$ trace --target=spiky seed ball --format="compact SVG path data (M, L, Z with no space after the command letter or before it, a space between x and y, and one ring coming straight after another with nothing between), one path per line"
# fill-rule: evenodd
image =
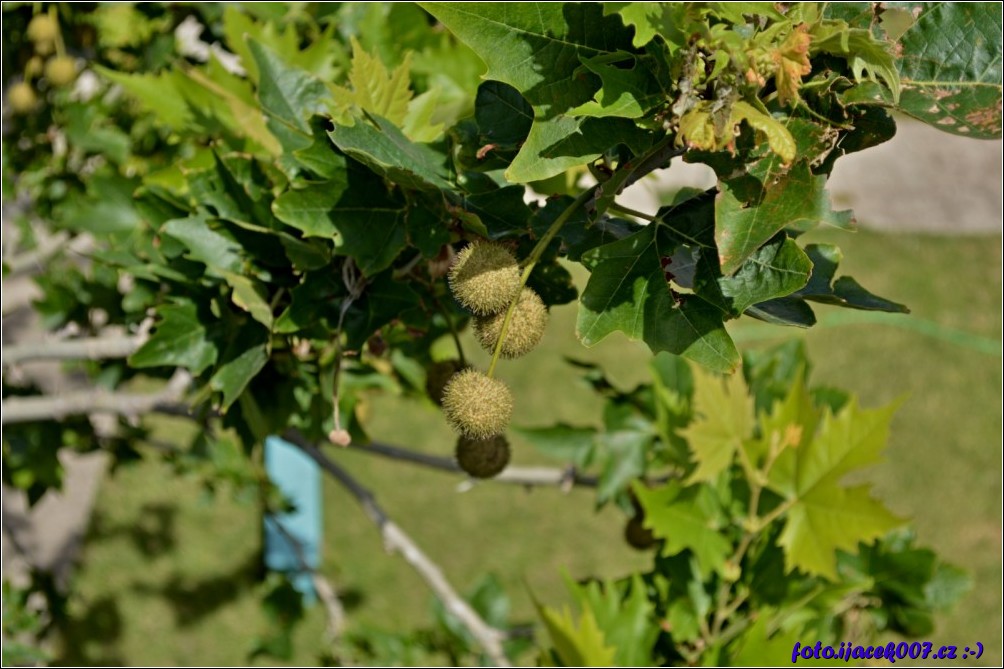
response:
M59 87L67 85L73 82L76 76L76 64L73 58L68 56L57 56L50 59L45 66L45 78L53 85Z
M31 111L37 104L37 97L31 86L26 82L20 82L9 88L7 99L12 109L15 114L25 114Z
M444 390L451 377L464 367L459 360L446 360L444 361L436 362L429 366L426 372L426 381L425 388L428 396L437 405L442 406Z
M477 440L462 436L458 439L456 449L456 460L461 469L469 475L476 478L491 478L503 471L510 461L510 445L504 436L499 435L485 440Z
M629 545L639 550L645 550L652 547L655 543L655 538L651 530L644 527L642 515L636 515L627 522L625 529L625 539Z
M521 282L519 267L515 257L509 250L502 246L491 242L475 242L458 253L449 273L449 283L454 296L463 306L478 315L490 315L505 310L516 295Z
M58 30L58 26L55 20L46 14L38 14L31 19L26 30L26 34L31 41L36 44L43 43L47 44L53 42L56 38Z
M548 312L542 300L536 292L529 288L523 288L508 327L500 352L504 358L517 358L526 354L536 347L545 331L548 319ZM505 318L506 310L491 316L480 316L474 319L473 330L474 334L483 348L488 351L493 351L499 338Z
M475 439L486 439L503 433L507 427L511 418L513 407L513 400L511 392L504 382L490 377L476 369L466 369L457 373L451 378L444 391L442 407L448 422L459 434Z

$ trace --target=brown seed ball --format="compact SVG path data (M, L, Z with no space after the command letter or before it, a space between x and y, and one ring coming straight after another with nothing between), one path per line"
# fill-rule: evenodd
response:
M484 440L476 440L461 436L458 440L456 448L456 460L461 469L469 475L476 478L491 478L503 471L510 461L510 445L504 436L500 435Z
M473 369L465 369L454 375L446 386L443 397L443 410L448 422L459 434L475 439L486 439L503 433L509 424L513 408L513 400L511 392L504 382Z
M548 316L547 308L537 293L529 288L524 288L520 295L500 350L502 356L509 359L521 357L534 349L539 342L547 326ZM505 310L495 315L476 317L473 326L473 333L483 348L489 352L493 351L499 338L506 315Z
M54 19L46 14L38 14L32 18L27 27L26 34L31 41L37 45L41 43L49 44L55 40L58 32L58 25Z
M427 394L432 401L440 407L443 403L443 396L445 388L451 377L464 367L459 360L446 360L433 363L426 371L426 382L425 387Z
M637 515L629 520L625 527L625 539L629 545L639 550L645 550L652 547L655 543L655 538L651 530L643 526L643 516Z
M58 56L50 59L45 66L45 77L52 85L60 87L72 83L76 77L76 63L72 57L64 56Z
M505 310L517 293L521 282L519 266L514 255L503 246L488 242L475 242L459 252L453 265L450 270L448 279L454 296L464 307L478 315L490 315Z
M7 97L8 103L15 114L26 114L33 110L38 101L36 94L28 82L19 82L9 89Z

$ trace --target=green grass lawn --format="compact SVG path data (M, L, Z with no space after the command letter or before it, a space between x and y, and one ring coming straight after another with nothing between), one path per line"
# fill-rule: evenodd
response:
M846 254L842 269L879 294L910 305L914 315L880 322L848 320L845 310L818 308L821 325L805 333L742 319L732 329L744 346L758 346L787 337L804 336L814 365L813 381L851 389L869 407L907 396L895 420L886 462L872 471L879 492L896 511L913 517L920 541L971 572L975 587L953 613L942 618L931 642L963 646L980 640L986 648L981 664L1001 662L1001 356L981 349L1001 339L1001 239L997 236L956 238L824 231L812 234L815 240L838 242ZM95 664L230 665L243 663L255 636L268 630L256 586L259 521L254 504L222 494L206 498L196 480L175 477L170 467L153 458L120 469L103 484L74 588L61 662ZM486 570L496 573L511 596L514 621L534 621L528 587L545 602L566 601L560 575L615 577L647 564L650 557L628 548L621 538L623 516L612 510L595 513L589 491L533 490L489 483L459 492L460 478L347 450L333 455L376 492L389 514L425 548L460 590L471 587ZM401 558L385 554L374 528L347 493L326 482L324 572L346 593L352 625L374 625L389 630L430 625L430 594ZM502 365L500 376L513 385L517 424L596 423L598 402L561 357L566 354L606 364L613 380L626 385L646 378L647 348L617 335L588 351L575 342L575 305L555 309L543 345L524 359ZM443 455L451 452L453 438L435 408L386 395L373 401L371 432L375 438ZM313 663L323 645L324 616L316 606L298 631L294 663ZM544 462L526 445L514 440L516 464ZM165 432L187 429L173 423Z

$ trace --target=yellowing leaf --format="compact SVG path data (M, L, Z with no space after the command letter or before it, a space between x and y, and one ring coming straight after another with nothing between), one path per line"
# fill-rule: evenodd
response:
M742 374L736 374L723 378L709 373L699 366L693 366L694 396L693 402L696 419L680 434L687 440L697 467L688 479L687 484L702 481L710 481L730 465L743 440L751 436L754 425L753 399L748 393Z
M731 114L731 122L733 126L745 121L755 130L762 133L767 139L771 150L780 156L785 163L790 163L794 160L796 153L796 143L793 136L784 124L746 102L742 101L736 101L733 106Z
M798 92L801 85L801 77L808 74L811 70L811 64L809 60L808 53L812 37L808 32L807 24L801 24L794 29L776 51L774 57L777 67L775 79L780 105L792 104L800 98Z

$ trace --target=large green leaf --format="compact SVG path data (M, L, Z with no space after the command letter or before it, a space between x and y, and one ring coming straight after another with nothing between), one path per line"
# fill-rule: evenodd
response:
M630 338L644 340L654 353L665 351L685 356L715 371L730 372L740 363L739 354L724 327L722 312L695 294L683 296L681 305L675 302L661 265L661 258L670 256L676 246L658 224L652 224L626 238L595 249L583 256L584 263L592 268L592 274L580 299L577 332L584 345L591 346L615 331L622 331Z
M366 119L356 119L353 125L337 125L328 133L333 142L343 152L404 187L424 190L435 189L448 190L452 187L446 179L443 166L445 157L425 145L412 142L395 126L385 119L372 115L366 115Z
M920 11L914 23L900 39L901 56L898 61L903 88L898 108L942 130L965 136L983 138L1000 138L1002 134L1002 18L1000 4L983 2L970 3L932 2L928 3L910 3Z
M848 227L850 217L849 212L836 212L832 209L825 188L826 176L812 174L808 163L800 162L787 169L783 167L779 158L771 154L750 168L750 174L733 178L725 178L720 181L720 193L716 202L716 217L715 238L718 246L721 272L726 275L734 274L754 252L785 227L824 223L842 227Z
M214 340L219 334L219 324L215 319L207 326L205 314L200 314L196 304L187 300L163 305L157 309L158 319L153 334L128 360L130 366L137 368L164 366L184 367L194 374L199 374L217 360L218 348Z
M795 242L783 233L779 234L752 253L732 276L722 276L717 256L702 249L697 252L693 289L733 316L738 316L755 304L791 294L804 287L809 280L813 267L809 257Z
M287 63L272 50L252 39L247 39L247 45L259 72L258 97L262 107L268 116L267 127L287 152L309 147L311 143L311 129L308 120L313 113L324 113L330 94L322 82L309 73Z
M250 381L262 370L269 357L269 335L267 330L253 325L241 325L223 354L221 362L210 379L209 384L212 389L222 393L221 410L226 411L245 389Z
M583 60L631 49L631 33L617 16L604 16L600 3L449 3L427 2L420 4L481 57L488 66L487 77L514 86L534 109L534 122L529 137L506 173L508 180L522 182L544 179L592 160L623 137L627 127L603 124L594 125L591 132L581 131L579 121L565 114L571 109L590 101L599 87L598 77L578 75Z
M826 413L818 433L809 443L791 444L781 452L769 474L767 486L784 498L789 506L784 529L778 541L785 551L785 560L788 570L798 568L805 572L836 579L836 550L855 552L859 542L869 543L903 522L870 496L868 484L844 488L839 482L847 473L878 462L888 438L890 420L896 406L875 410L862 410L852 400L838 415Z
M691 550L705 576L714 571L724 574L726 567L726 559L732 549L731 543L722 533L723 520L720 516L712 487L704 485L683 487L678 483L671 482L659 488L652 489L636 484L633 489L644 510L645 526L651 530L655 536L664 540L663 553L669 557L685 550Z
M223 230L214 229L210 224L209 218L203 211L185 218L168 221L163 228L164 233L178 240L188 248L187 257L205 264L208 273L220 276L225 272L240 272L242 266L241 253L241 245Z

